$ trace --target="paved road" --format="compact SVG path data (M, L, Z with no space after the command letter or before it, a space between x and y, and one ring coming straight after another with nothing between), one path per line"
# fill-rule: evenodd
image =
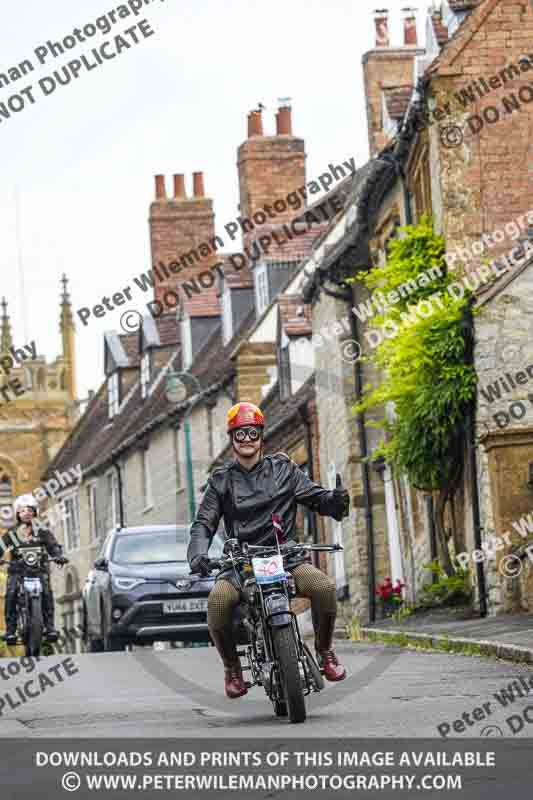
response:
M494 711L487 721L479 722L459 737L478 736L489 723L508 730L504 723L509 714L518 714L532 702L531 717L533 723L533 694L517 700L509 710L499 707L492 696L518 677L533 678L531 668L473 657L410 651L373 644L340 642L337 647L349 671L350 679L338 684L328 684L324 692L309 699L309 717L305 726L291 725L285 720L275 718L262 690L256 687L245 698L232 702L223 696L221 667L213 647L157 652L140 649L134 652L70 656L79 672L69 677L56 666L67 656L56 656L41 660L38 669L51 677L43 693L13 709L6 702L0 721L0 736L39 737L210 737L303 737L337 736L388 737L404 736L437 737L437 725L452 720L490 700ZM20 674L0 681L0 700L7 692L16 701L16 691L35 675ZM521 735L532 736L533 724L525 725Z

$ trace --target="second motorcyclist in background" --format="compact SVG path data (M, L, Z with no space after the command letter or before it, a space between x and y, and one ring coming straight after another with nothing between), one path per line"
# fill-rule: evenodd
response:
M280 519L283 532L288 540L294 535L297 504L302 504L324 516L330 516L339 521L349 513L349 494L340 485L331 492L313 482L285 453L263 456L264 415L253 403L241 402L232 407L227 413L227 427L235 458L229 465L214 470L209 479L206 490L192 526L188 557L192 572L209 574L208 550L222 516L228 537L256 545L275 545L277 541L272 518L273 512ZM328 681L344 680L346 674L333 649L332 643L337 610L336 587L332 579L300 557L286 566L294 577L298 594L311 600L313 617L316 621L315 642L318 660ZM235 698L247 693L232 633L232 613L239 600L238 583L231 573L220 573L208 601L208 619L209 631L225 667L225 689L228 697Z
M32 493L18 496L14 503L14 511L17 525L2 536L2 553L10 555L5 603L5 613L6 631L5 640L8 645L15 645L17 641L17 590L19 577L23 570L23 563L17 548L23 544L28 544L34 539L44 546L50 558L58 558L61 565L69 561L64 557L62 548L49 528L38 521L38 504ZM49 642L57 641L58 635L54 625L54 600L50 582L49 569L47 565L40 573L43 590L43 619L45 630L45 635Z

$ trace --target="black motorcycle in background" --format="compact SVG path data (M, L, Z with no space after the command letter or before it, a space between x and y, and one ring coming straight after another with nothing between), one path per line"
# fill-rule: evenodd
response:
M18 636L25 648L25 656L40 656L43 639L43 588L41 574L49 561L62 565L69 562L63 558L58 559L49 557L45 547L37 541L18 546L17 551L21 557L22 569L17 576L17 628ZM4 560L0 560L0 565L9 564Z
M275 714L280 717L287 716L292 723L303 723L306 718L305 696L324 689L324 681L319 667L307 644L302 640L296 614L290 610L290 602L297 594L294 578L286 570L287 562L310 551L334 552L344 549L339 545L308 545L289 543L274 547L254 546L231 539L225 543L225 557L209 562L212 569L232 569L240 585L241 599L236 609L233 622L235 640L238 646L245 646L245 650L238 650L239 657L247 659L242 669L249 671L251 680L245 682L248 689L255 685L262 686L273 704Z

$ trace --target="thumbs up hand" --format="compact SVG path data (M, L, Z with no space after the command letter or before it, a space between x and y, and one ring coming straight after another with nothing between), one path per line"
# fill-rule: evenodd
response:
M337 472L336 477L336 486L332 493L334 510L332 514L333 518L339 521L348 516L349 512L350 499L349 494L346 489L342 485L341 475Z

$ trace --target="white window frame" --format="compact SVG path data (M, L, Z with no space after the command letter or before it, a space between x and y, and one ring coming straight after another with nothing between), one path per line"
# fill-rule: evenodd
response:
M192 336L190 319L186 317L181 321L181 339L182 349L183 369L188 370L192 363Z
M111 504L111 525L112 527L120 525L119 504L119 500L118 493L119 489L118 484L118 478L115 470L107 474L108 490L108 494Z
M148 387L150 382L151 376L150 351L148 351L142 356L141 361L141 371L140 375L141 385L141 396L144 400L148 393Z
M151 475L149 451L148 448L141 450L142 489L143 487L143 501L144 505L143 514L153 508L152 480Z
M87 500L89 523L89 542L94 543L98 538L98 531L96 511L96 489L97 487L96 482L92 482L87 485Z
M224 346L228 344L233 335L232 303L231 302L231 289L226 285L222 295L222 321L223 343Z
M255 295L257 312L258 316L261 316L269 304L268 293L268 281L267 264L259 264L254 270Z
M115 372L109 376L107 388L108 392L108 408L109 418L111 419L118 413L119 405L119 377L117 372Z
M72 552L80 549L80 523L79 500L78 491L67 496L61 501L64 509L63 524L63 536L66 552Z

